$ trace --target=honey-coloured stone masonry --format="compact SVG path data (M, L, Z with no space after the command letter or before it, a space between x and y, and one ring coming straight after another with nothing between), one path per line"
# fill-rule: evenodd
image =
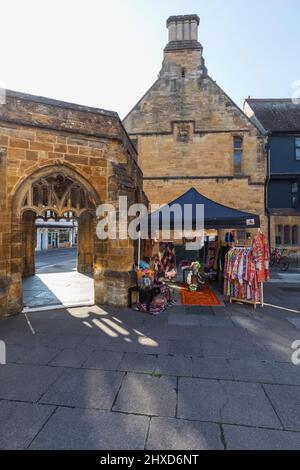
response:
M137 154L116 113L14 92L6 91L6 104L0 105L0 208L1 212L0 227L0 318L21 312L23 306L22 277L34 274L35 219L37 215L42 216L52 210L58 219L70 210L79 221L78 243L78 271L95 273L95 302L126 306L128 288L132 282L129 273L133 265L135 250L134 243L128 240L126 249L122 240L100 241L96 235L96 210L99 204L108 203L117 206L119 196L127 196L129 204L139 202L147 203L143 190L142 173L137 162Z

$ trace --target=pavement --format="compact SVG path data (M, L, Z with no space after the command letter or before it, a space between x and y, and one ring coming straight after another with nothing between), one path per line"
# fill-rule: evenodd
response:
M173 450L244 449L300 449L300 366L292 363L293 343L300 339L300 284L286 276L281 283L270 283L265 286L265 307L254 310L250 305L234 304L223 307L204 308L175 305L157 317L131 310L94 306L43 311L31 311L0 322L0 339L6 343L6 365L0 365L0 449L24 449ZM57 274L55 264L44 257L40 260L39 275ZM272 279L278 275L273 271Z
M55 249L36 253L36 276L23 279L23 288L24 304L27 309L45 308L51 306L63 306L67 307L83 305L90 305L94 303L94 288L92 276L79 273L76 269L76 250L73 248Z
M287 294L285 283L281 286L270 284L265 289L266 308L255 311L249 306L234 304L212 309L184 308L177 304L158 317L127 309L101 308L96 306L21 314L0 323L0 339L5 341L7 349L7 364L0 366L0 449L145 449L190 450L213 449L300 449L300 367L292 364L292 343L300 338L299 285Z

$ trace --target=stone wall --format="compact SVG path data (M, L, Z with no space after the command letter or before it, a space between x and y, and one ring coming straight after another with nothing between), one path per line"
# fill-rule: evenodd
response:
M6 103L0 107L0 208L1 212L0 229L0 317L19 312L22 308L22 259L24 251L24 224L22 220L20 195L37 179L56 173L61 173L79 183L97 204L106 202L116 204L119 195L127 195L130 200L146 200L142 187L142 173L137 164L136 152L125 131L116 113L69 104L13 92L7 92ZM89 242L87 248L90 253L93 245L93 262L95 273L95 282L96 301L124 305L127 292L128 271L132 268L134 248L132 242L128 240L126 248L121 240L102 242L95 237L93 244ZM120 297L114 293L110 296L110 282L115 282L115 289L120 288ZM86 250L83 246L81 254Z
M271 238L270 236L271 243L271 247L276 247L276 246L295 251L299 251L300 239L300 216L288 215L276 215L278 216L271 215L270 220ZM290 231L290 244L284 244L284 227L289 225ZM292 244L292 227L298 226L298 244ZM276 245L276 236L277 232L276 227L281 225L282 229L281 234L277 234L281 236L282 241L281 245Z
M174 180L170 179L158 180L144 179L144 189L150 201L154 203L163 204L167 201L172 201L186 192L193 187L202 194L218 203L243 211L252 213L259 214L261 219L261 227L264 233L268 234L267 218L264 214L264 200L261 195L263 188L261 185L254 184L254 185L249 184L249 180L245 178L237 179L218 178L200 179L195 179L190 178Z

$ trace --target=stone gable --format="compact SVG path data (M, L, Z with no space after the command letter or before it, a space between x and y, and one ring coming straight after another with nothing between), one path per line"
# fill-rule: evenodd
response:
M208 198L231 207L260 215L263 228L266 232L265 205L266 158L265 147L265 138L259 130L233 101L208 74L203 55L203 47L198 41L197 29L200 19L195 15L175 16L166 20L169 31L169 42L164 51L164 59L158 79L124 119L124 125L128 133L133 140L138 151L138 161L144 176L144 189L151 203L162 204L169 202L193 187ZM234 165L234 141L236 137L242 138L242 161L240 171L237 175Z

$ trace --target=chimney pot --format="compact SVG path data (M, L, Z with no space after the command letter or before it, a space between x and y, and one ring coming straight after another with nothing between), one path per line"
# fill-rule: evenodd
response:
M186 15L172 16L168 18L167 22L167 26L169 33L169 44L166 49L168 49L172 42L173 49L176 45L182 49L187 49L191 48L200 50L201 46L198 42L198 28L200 23L200 19L198 15L192 14L194 15Z

